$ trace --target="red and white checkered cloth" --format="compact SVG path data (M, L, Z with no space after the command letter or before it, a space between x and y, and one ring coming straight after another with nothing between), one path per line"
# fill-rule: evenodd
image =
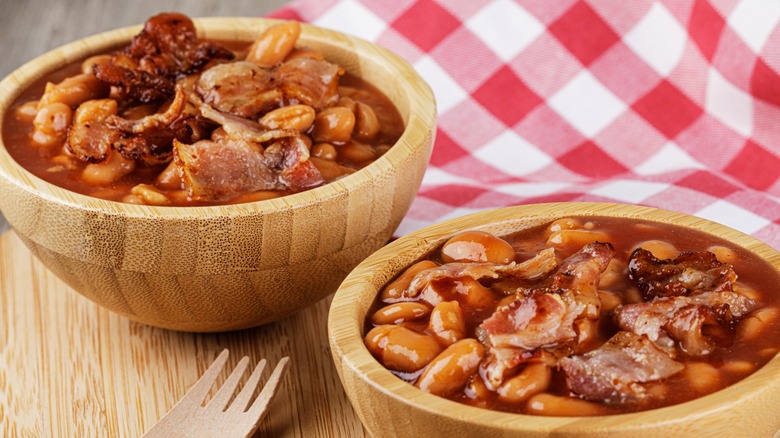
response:
M780 250L780 2L766 0L568 1L525 0L300 0L275 13L275 17L300 20L372 40L406 58L432 87L438 103L439 128L431 162L418 195L396 234L402 235L435 222L480 210L519 204L556 201L601 201L639 204L680 211L716 221L753 235Z

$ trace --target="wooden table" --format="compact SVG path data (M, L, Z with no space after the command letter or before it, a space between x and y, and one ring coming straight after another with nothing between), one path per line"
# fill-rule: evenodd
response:
M282 356L290 356L291 364L278 394L255 436L314 437L358 437L367 435L344 393L332 361L327 339L326 324L330 299L325 299L289 318L259 328L220 334L193 334L158 329L134 322L105 310L78 294L56 278L31 254L12 231L0 236L0 437L101 437L105 436L132 437L140 436L165 414L199 377L224 347L232 353L218 384L222 382L241 357L247 354L254 363L265 357L271 370Z

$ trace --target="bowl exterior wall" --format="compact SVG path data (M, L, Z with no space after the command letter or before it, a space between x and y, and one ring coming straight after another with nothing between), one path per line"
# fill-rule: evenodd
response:
M125 214L100 212L74 204L55 202L0 177L0 209L28 247L59 277L82 295L132 319L163 328L191 331L220 331L251 327L277 320L313 303L333 292L354 266L386 243L408 209L423 175L433 138L429 136L415 153L406 156L398 168L322 202L236 217L163 219L129 216Z
M406 62L384 49L362 40L304 24L300 43L321 49L326 57L380 88L388 87L388 96L399 110L408 128L397 144L375 162L355 174L311 191L261 202L213 207L169 207L137 206L90 198L46 183L20 167L0 146L0 210L23 241L44 264L76 291L103 306L137 321L165 328L190 331L220 331L252 327L282 318L332 293L355 265L387 242L409 208L421 182L432 148L435 132L435 103L430 89ZM19 91L44 74L74 61L125 43L140 29L136 27L113 31L68 44L28 63L4 80L0 89L0 115L1 119ZM200 34L208 38L251 40L276 20L237 18L197 19Z

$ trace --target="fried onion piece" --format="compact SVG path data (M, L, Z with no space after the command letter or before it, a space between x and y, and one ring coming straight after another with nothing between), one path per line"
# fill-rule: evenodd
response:
M174 94L174 82L179 77L199 71L212 59L232 59L234 56L232 52L218 43L198 40L193 22L186 15L175 13L161 13L146 21L143 31L134 37L128 48L113 57L110 64L93 66L97 78L120 89L123 96L133 101L148 102L168 98Z

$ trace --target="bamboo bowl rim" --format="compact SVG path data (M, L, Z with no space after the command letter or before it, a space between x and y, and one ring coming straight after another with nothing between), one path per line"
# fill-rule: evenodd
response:
M480 212L442 222L409 234L387 245L367 258L350 273L336 293L332 302L328 320L328 331L333 353L342 360L341 370L347 370L372 387L409 407L453 420L491 428L497 427L514 431L571 432L626 431L690 421L728 410L748 397L753 397L765 391L780 391L780 353L759 369L738 382L709 395L676 405L633 413L590 417L550 417L510 413L469 406L427 393L393 375L370 354L363 342L363 326L367 310L361 308L369 293L372 301L383 285L412 263L440 245L455 233L468 229L489 229L499 235L519 230L523 220L540 218L542 223L566 216L603 216L640 219L671 224L695 229L723 238L752 252L780 271L780 252L753 237L712 221L681 213L643 206L592 202L562 202L516 206Z
M314 204L335 197L356 187L369 184L379 176L393 171L403 159L421 146L421 139L436 126L436 104L431 88L406 60L381 46L354 36L301 22L300 42L336 47L339 51L356 53L359 58L382 67L389 74L416 85L400 90L402 98L408 102L408 118L404 117L405 127L401 137L386 153L364 168L343 178L313 189L272 199L244 203L209 206L158 206L129 204L85 195L62 188L41 179L19 165L8 152L2 139L2 124L0 123L0 176L30 192L34 192L51 202L99 212L139 218L188 219L194 218L231 217L266 213ZM11 105L20 94L39 78L68 64L92 55L115 49L126 43L142 29L143 25L135 25L107 31L78 40L54 49L27 62L0 81L0 121L4 119ZM277 19L245 17L207 17L193 19L199 38L219 38L227 34L237 36L234 40L250 42L269 26L286 21ZM381 84L371 84L386 93Z

